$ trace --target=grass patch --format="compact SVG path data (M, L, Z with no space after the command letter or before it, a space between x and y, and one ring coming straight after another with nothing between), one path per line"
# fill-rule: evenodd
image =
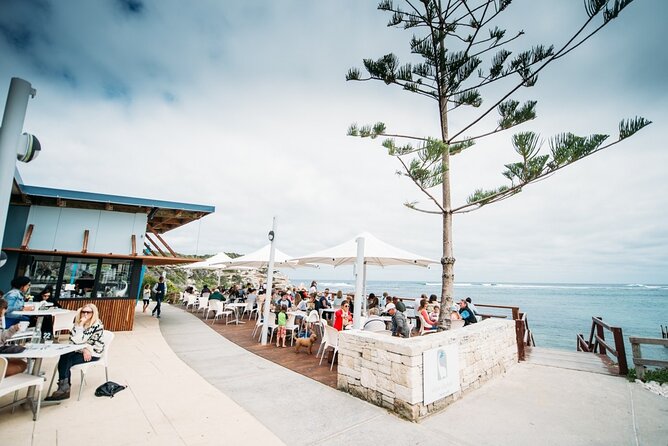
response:
M654 381L661 385L668 382L668 368L663 368L661 369L646 370L644 375L643 382L647 382ZM627 379L633 383L637 378L635 367L629 370L627 375Z

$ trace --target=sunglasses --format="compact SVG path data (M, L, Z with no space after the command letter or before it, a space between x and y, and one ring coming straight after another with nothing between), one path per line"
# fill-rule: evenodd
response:
M81 313L84 314L93 314L93 311L86 310L82 310Z

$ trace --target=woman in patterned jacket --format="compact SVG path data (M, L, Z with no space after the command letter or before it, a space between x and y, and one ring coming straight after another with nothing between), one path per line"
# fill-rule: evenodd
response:
M56 401L66 399L70 397L71 374L70 367L86 362L99 360L105 348L102 337L104 331L102 323L99 318L99 313L97 307L93 304L87 304L80 308L77 312L71 332L70 343L82 346L80 350L68 353L61 356L58 363L58 372L59 376L58 389L49 397L44 401Z

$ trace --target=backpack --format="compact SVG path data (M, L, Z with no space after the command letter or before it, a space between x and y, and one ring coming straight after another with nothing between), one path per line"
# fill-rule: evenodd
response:
M112 397L117 393L126 388L126 386L123 386L111 381L108 381L98 387L95 391L95 396L100 397L105 396Z

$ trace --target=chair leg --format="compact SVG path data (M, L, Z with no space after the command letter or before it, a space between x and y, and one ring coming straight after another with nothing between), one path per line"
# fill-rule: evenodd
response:
M37 393L37 407L34 413L33 420L36 421L38 420L41 404L42 387L40 387Z
M333 366L336 356L338 353L338 348L335 348L332 357L332 361L330 367L330 371L334 370L333 369Z
M81 396L82 391L84 384L84 374L83 370L80 370L81 378L80 388L79 391L77 401L79 401Z
M18 395L19 391L17 389L14 393L13 403L17 403L16 402L18 399ZM12 407L12 415L15 411L16 407L14 404Z
M104 382L108 382L109 381L108 374L108 369L106 365L105 366L105 375L106 381Z
M322 363L322 361L324 357L327 350L328 345L325 345L325 347L323 349L319 364L320 366Z

